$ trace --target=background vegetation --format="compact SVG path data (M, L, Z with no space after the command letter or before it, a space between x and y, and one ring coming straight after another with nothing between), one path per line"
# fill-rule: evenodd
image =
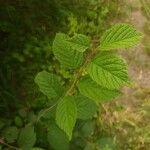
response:
M70 150L113 150L149 150L150 144L150 100L150 83L149 79L150 73L150 66L149 61L150 47L149 43L150 35L150 24L149 20L150 16L150 3L146 0L97 0L27 0L2 0L0 4L0 64L0 142L1 144L0 149L4 150L15 149L15 147L19 147L20 143L16 139L22 135L19 135L21 129L25 134L27 129L33 132L27 125L34 123L40 110L47 108L50 104L50 101L38 91L38 89L34 82L34 78L36 73L44 69L51 72L56 70L64 80L69 81L72 77L70 73L60 66L58 62L54 59L51 46L56 32L64 32L70 35L77 33L81 33L92 36L93 41L99 38L104 30L108 28L112 24L119 22L128 22L134 25L141 31L145 33L143 44L132 50L123 50L119 53L128 60L130 75L133 80L133 87L121 89L124 94L115 101L100 106L100 113L95 116L92 121L81 122L75 137L71 143ZM35 130L37 134L35 146L45 150L49 149L59 150L68 149L64 146L69 143L60 143L50 136L57 133L50 132L54 127L57 131L57 126L52 122L47 121L51 114L47 114L44 118L45 123L38 123ZM48 124L52 124L51 129L47 129Z

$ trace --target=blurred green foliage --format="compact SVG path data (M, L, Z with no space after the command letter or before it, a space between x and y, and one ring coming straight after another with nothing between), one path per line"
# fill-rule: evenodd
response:
M50 71L54 71L59 72L63 78L71 78L68 72L59 66L58 62L55 60L51 51L51 44L54 36L56 32L62 31L67 33L72 34L76 32L93 35L93 36L100 36L100 33L108 27L107 19L109 19L116 15L117 13L116 9L118 4L118 0L107 0L107 2L104 0L85 0L87 1L79 0L62 0L64 1L56 0L27 0L16 0L12 1L6 0L1 2L0 9L0 31L1 35L0 46L0 55L1 59L0 70L0 85L1 91L0 95L1 99L1 107L0 111L6 113L9 117L9 111L18 109L22 105L27 107L31 107L31 103L37 99L40 95L36 93L36 89L33 81L35 74L39 71L44 69ZM36 104L32 104L35 106ZM5 113L4 116L5 119Z

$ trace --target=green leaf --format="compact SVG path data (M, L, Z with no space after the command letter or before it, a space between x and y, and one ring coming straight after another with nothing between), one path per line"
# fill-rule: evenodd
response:
M71 47L75 50L80 51L78 52L83 52L90 47L90 40L87 36L80 34L75 34L75 36L74 36L69 40L68 41L68 45L69 43Z
M84 120L91 119L96 112L97 110L97 106L95 102L88 98L84 96L80 95L75 98L77 106L77 114L78 118Z
M18 136L18 129L14 126L10 127L9 127L5 129L3 135L5 139L6 139L8 143L14 143Z
M28 126L26 127L21 129L21 130L18 140L18 144L23 150L27 150L31 149L34 145L36 141L36 133L34 131L34 127Z
M59 127L69 136L69 140L71 140L72 134L73 129L76 122L77 114L77 109L76 104L74 99L75 98L71 96L67 96L63 98L62 98L59 103L57 107L56 114L56 122Z
M89 77L85 77L79 81L77 86L78 86L80 93L85 96L97 102L101 102L113 99L114 98L120 94L120 92L116 90L111 90L103 87L99 85L94 81L90 78Z
M101 149L104 150L112 150L116 149L115 146L114 142L112 137L102 137L100 138L96 141L97 146Z
M88 72L90 75L90 77L100 85L107 88L112 89L117 89L122 86L128 83L128 74L127 65L125 61L121 58L117 56L109 54L110 53L102 53L92 60L92 61L88 67Z
M14 121L16 125L16 126L21 127L23 126L23 122L21 118L18 116L16 116Z
M62 95L63 91L62 87L58 78L56 75L49 73L45 71L41 71L43 72L39 72L36 76L35 78L35 82L39 87L41 92L46 95L49 99L54 98L58 98Z
M70 37L62 33L57 33L55 39L53 43L53 52L56 58L63 66L70 68L76 68L80 66L82 64L83 60L83 53L81 52L78 52L80 51L82 50L83 52L83 49L76 43L77 44L70 44L72 43ZM78 51L75 49L78 47L80 47L80 48L79 51Z
M136 31L136 29L130 25L126 24L117 24L119 25L115 25L106 31L102 36L101 41L100 50L109 50L123 48L129 48L134 46L138 44L140 41L143 35L140 32Z
M91 137L94 132L95 126L95 124L93 120L88 120L83 122L82 121L82 125L81 123L80 126L79 133L82 138L89 137Z
M36 137L36 146L39 145L37 146L42 146L47 147L48 146L47 133L47 128L48 130L47 122L50 120L44 120L43 118L43 120L36 123L36 129L35 127Z
M47 138L49 143L54 150L69 150L69 141L67 135L59 128L58 127L54 122L51 122L49 126L48 127L48 136Z

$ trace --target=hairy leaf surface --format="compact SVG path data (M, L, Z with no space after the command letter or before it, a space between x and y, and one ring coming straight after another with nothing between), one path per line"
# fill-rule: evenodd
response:
M79 81L78 84L79 92L80 90L81 94L97 102L101 102L113 99L120 94L120 92L116 90L111 90L103 87L99 85L89 77L85 77Z
M110 53L102 53L92 60L88 67L88 72L92 79L98 83L100 85L107 88L112 89L117 89L122 86L126 84L127 84L128 80L128 74L127 65L125 61L121 58L117 56L109 54Z
M41 71L43 72L39 72L36 76L35 78L35 82L39 87L41 92L46 95L49 99L53 98L57 98L61 96L63 92L63 90L59 80L57 76L53 74L49 73L45 71Z
M57 107L56 114L56 122L59 127L67 134L70 140L71 140L72 134L73 129L76 122L77 114L77 109L75 101L73 96L67 96L63 98L62 98L59 103Z
M107 30L102 36L101 41L100 50L107 50L123 48L129 48L134 46L138 44L142 37L142 34L140 32L136 31L136 29L130 25L126 24L120 24L116 25Z
M83 60L83 53L82 53L85 49L85 45L81 45L81 41L77 38L75 38L75 42L76 41L74 44L73 39L72 39L68 36L62 33L57 33L55 39L53 43L53 52L56 58L63 66L70 68L76 68L80 66L82 64Z

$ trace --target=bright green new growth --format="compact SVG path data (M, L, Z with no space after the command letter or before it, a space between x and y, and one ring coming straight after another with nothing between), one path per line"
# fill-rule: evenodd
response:
M130 25L126 24L120 24L116 25L109 29L102 35L101 40L101 45L99 46L100 50L104 50L102 51L108 50L124 48L129 48L134 46L138 44L142 37L143 36L142 33L136 31L136 29Z
M109 89L117 89L121 86L127 83L128 79L128 75L127 66L126 62L121 58L112 54L108 53L109 54L102 53L95 58L92 61L89 65L88 68L88 72L91 78L96 82L103 87L105 87Z
M65 34L61 33L56 34L53 44L53 51L54 55L59 62L63 66L69 70L74 68L76 73L74 79L71 83L70 88L67 89L61 85L59 80L57 76L53 74L43 71L37 74L35 81L38 85L41 92L46 95L50 99L57 101L52 107L56 107L56 123L60 129L64 131L71 141L73 129L75 125L77 119L86 120L91 118L96 113L97 109L97 103L101 103L107 101L109 101L120 95L119 88L125 85L129 82L128 75L128 70L126 62L120 57L113 53L109 51L113 49L123 48L127 48L132 47L138 44L142 36L142 34L138 32L132 27L126 24L120 24L114 26L105 32L102 36L101 41L99 46L93 50L90 41L88 37L80 34L76 34L75 36L71 37ZM51 111L51 107L47 109ZM49 138L51 138L51 134L49 134Z

